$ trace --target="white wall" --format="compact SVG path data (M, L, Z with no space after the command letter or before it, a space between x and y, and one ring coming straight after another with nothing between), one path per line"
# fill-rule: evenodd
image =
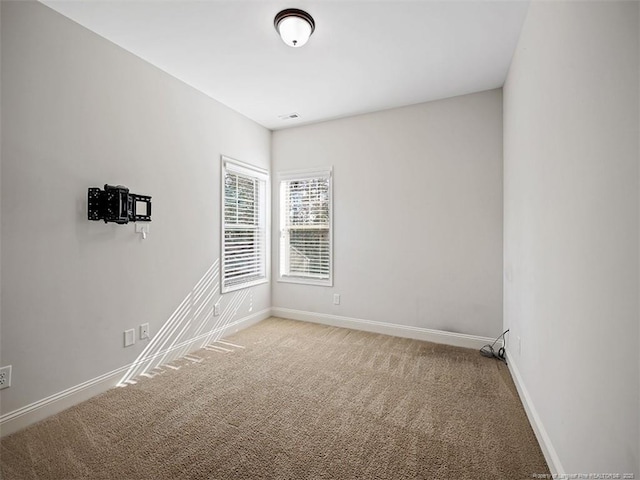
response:
M334 287L308 286L277 282L278 210L277 182L274 186L273 206L274 237L272 304L276 307L475 335L495 337L499 334L502 322L502 106L501 90L493 90L434 102L274 132L272 156L273 180L279 171L334 166ZM341 305L332 305L332 293L341 293Z
M638 160L639 20L638 2L532 2L504 89L505 229L505 327L511 328L509 355L532 404L558 473L639 473L639 346L638 271L639 251ZM521 354L514 340L521 337Z
M215 265L219 257L220 181L220 157L221 153L268 169L270 162L270 132L37 2L1 2L2 6L2 322L1 365L13 364L13 386L1 392L3 414L133 362L151 342L138 340L135 346L123 349L123 331L148 321L155 336L169 318L178 330L164 336L164 348L215 328L221 319L227 323L270 307L270 288L268 284L222 297L223 318L212 318L211 307L217 299ZM143 241L132 224L124 226L86 220L87 187L124 183L133 192L153 196L153 219L149 238ZM193 292L184 312L171 316L178 305Z
M0 192L0 276L1 278L2 264L2 257L1 253L2 249L2 224L1 189ZM0 280L0 330L2 325L2 285ZM0 46L0 93L2 88L1 83L2 85L2 66L1 68L2 63L1 59L2 55L1 43ZM2 165L2 154L1 141L0 144L0 189L2 183L1 179ZM1 19L2 17L1 13L2 9L0 7L0 43L2 36L2 29L1 27L2 23ZM0 113L0 140L2 137L2 117ZM2 95L0 94L0 112L2 112ZM1 359L1 338L0 340L0 361Z

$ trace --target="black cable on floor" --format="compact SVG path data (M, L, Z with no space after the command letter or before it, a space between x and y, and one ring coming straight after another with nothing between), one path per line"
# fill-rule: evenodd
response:
M480 349L480 353L484 356L490 358L495 358L502 361L507 365L506 358L506 339L505 334L510 331L508 329L498 336L492 344L488 344L484 346ZM503 346L499 348L497 354L494 348L495 344L497 343L500 338L503 338Z

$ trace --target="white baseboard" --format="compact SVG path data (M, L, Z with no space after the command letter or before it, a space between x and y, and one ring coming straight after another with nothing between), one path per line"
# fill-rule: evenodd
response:
M559 457L549 437L524 383L513 357L507 352L507 364L526 412L527 416L532 427L546 461L552 474L562 478L567 474L561 464Z
M174 346L170 350L184 348L216 333L226 336L248 327L273 315L279 317L371 332L468 348L478 349L488 343L494 342L492 338L483 337L374 321L274 307L270 309L266 309L235 321L215 331L205 333ZM138 366L150 361L160 354L156 353L153 357L141 359L30 404L0 416L0 437L8 435L86 400L117 385L124 375L131 367ZM160 352L161 356L170 351Z
M388 323L320 313L309 312L278 307L272 307L271 311L273 316L284 318L358 330L437 343L475 349L479 349L488 343L492 343L494 339L490 338L444 331Z
M0 437L3 437L73 406L107 390L117 385L124 374L135 365L139 366L152 360L152 358L143 358L133 363L119 368L62 391L0 416ZM271 315L271 309L267 308L261 311L235 321L221 327L197 336L162 352L163 355L179 348L183 349L187 346L198 342L209 336L218 334L223 337L244 329L267 318ZM155 353L154 358L159 355Z

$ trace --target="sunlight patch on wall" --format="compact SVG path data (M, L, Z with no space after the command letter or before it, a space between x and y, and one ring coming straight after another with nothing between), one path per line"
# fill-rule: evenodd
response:
M239 290L231 294L220 295L219 274L219 259L217 259L185 297L116 385L122 387L136 383L135 377L152 377L162 372L162 368L178 369L181 367L170 363L181 357L191 362L199 362L203 359L189 353L200 348L225 353L231 352L236 348L245 348L228 342L220 342L221 337L248 297L252 310L253 296L249 289ZM220 305L219 315L214 315L217 302L222 303L222 297L225 301L225 306Z

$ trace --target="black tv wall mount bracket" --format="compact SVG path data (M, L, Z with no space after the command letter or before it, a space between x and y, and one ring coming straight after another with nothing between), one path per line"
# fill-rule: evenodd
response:
M103 190L97 187L88 188L88 219L96 221L102 220L107 223L111 222L119 224L126 224L131 221L134 222L138 221L151 222L151 196L142 195L130 193L128 188L120 185L116 186L105 184Z

